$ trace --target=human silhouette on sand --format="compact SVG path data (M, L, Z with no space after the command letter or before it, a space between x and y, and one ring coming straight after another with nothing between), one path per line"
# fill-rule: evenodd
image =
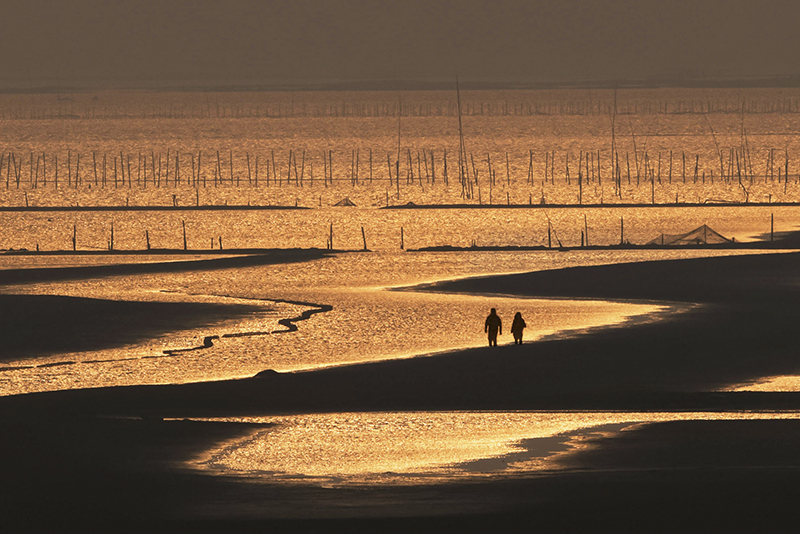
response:
M523 331L526 326L526 324L519 311L515 315L512 323L511 332L514 338L514 343L518 345L522 345Z
M487 317L485 323L485 331L488 335L489 346L497 346L497 338L498 334L502 334L502 324L501 320L497 314L495 308L491 308L490 313Z

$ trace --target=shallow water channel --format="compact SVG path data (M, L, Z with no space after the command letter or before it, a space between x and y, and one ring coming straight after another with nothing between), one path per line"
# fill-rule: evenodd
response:
M686 412L677 413L571 412L400 412L396 413L335 413L263 418L236 418L229 421L275 424L269 428L260 428L247 437L230 441L187 463L186 467L211 473L246 477L274 483L310 483L324 486L386 484L413 485L471 480L499 476L524 476L563 468L566 455L589 446L588 440L649 423L672 421L715 420L798 419L800 413L767 413L745 412L718 413Z

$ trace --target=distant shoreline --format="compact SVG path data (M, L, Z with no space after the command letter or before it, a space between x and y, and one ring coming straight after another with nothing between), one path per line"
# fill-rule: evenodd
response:
M235 80L231 81L215 80L132 80L120 79L67 81L61 80L43 79L24 82L16 80L0 80L0 94L54 94L76 92L121 91L186 92L278 92L303 91L307 92L368 91L454 91L455 79L404 79L326 80L283 80L271 82L260 80ZM550 80L546 81L459 79L461 90L563 90L697 88L723 89L728 88L787 88L800 87L800 76L705 77L673 77L664 76L640 79Z
M543 204L539 203L519 204L422 204L409 203L368 208L383 210L486 209L618 209L664 208L749 207L800 207L800 202L739 202L713 201L708 202L662 203L600 203L566 204L561 203ZM123 212L162 211L251 211L274 210L302 210L319 209L305 206L267 205L197 205L175 206L163 205L107 206L87 205L85 206L0 206L0 212ZM358 206L338 206L345 208Z

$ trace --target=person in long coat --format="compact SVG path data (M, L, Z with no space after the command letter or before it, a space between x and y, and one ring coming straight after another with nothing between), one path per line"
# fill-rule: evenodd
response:
M497 339L498 333L502 335L502 321L496 313L495 308L491 308L489 316L487 316L485 323L485 333L488 333L489 346L497 346Z
M520 312L517 312L514 317L511 329L511 332L514 338L514 343L520 345L524 342L522 340L523 336L523 331L526 327L526 323L522 317Z

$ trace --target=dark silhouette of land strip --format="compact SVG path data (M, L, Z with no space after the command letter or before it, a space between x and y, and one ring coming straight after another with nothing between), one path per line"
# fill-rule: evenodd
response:
M383 206L378 209L398 210L431 209L528 209L587 208L596 209L601 208L605 209L628 208L664 208L669 207L673 208L724 207L774 207L799 206L800 202L789 201L773 202L750 202L715 200L709 200L702 202L669 202L659 203L635 202L627 203L623 202L617 203L548 203L510 204L495 203L491 204L418 204L412 203Z
M678 249L701 250L797 250L797 245L793 243L760 241L752 242L736 242L713 244L689 244L676 246L653 244L637 244L631 243L581 246L577 245L566 245L549 247L545 245L478 245L464 246L442 245L407 249L408 252L439 252L462 251L541 251L554 250L565 251L572 250L576 251L605 250L674 250Z
M164 254L164 255L211 256L205 259L192 258L185 261L178 261L143 263L123 263L107 265L13 269L0 270L0 286L9 285L127 275L214 270L309 261L322 258L334 253L340 253L345 251L315 249L235 249L222 251L178 250L145 251L87 252L74 253L71 255L135 255L144 256ZM18 251L16 253L26 255L70 255L69 251L45 253ZM224 257L213 257L221 254Z
M166 333L208 326L223 320L265 311L264 307L254 305L176 302L142 302L45 295L16 295L0 294L0 338L2 346L0 362L5 362L79 351L86 352L130 345L160 336ZM0 366L0 372L8 370L8 366ZM76 362L65 361L58 364L65 365Z
M310 208L297 206L257 205L190 205L182 206L162 205L122 206L101 206L95 205L83 206L78 205L74 206L0 206L0 212L131 212L154 211L250 211L277 210L305 210Z

